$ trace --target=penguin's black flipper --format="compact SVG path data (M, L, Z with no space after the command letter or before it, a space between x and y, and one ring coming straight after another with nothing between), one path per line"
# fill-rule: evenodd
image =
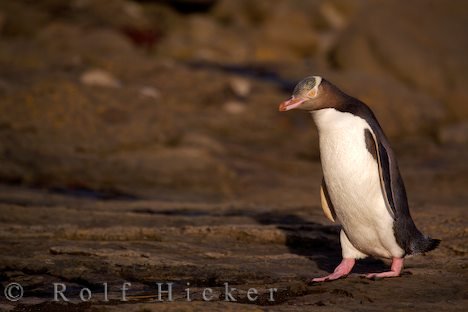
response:
M406 191L403 180L400 173L396 158L383 132L377 135L381 139L377 141L375 133L373 136L377 152L377 157L382 189L387 203L387 207L390 214L394 220L394 227L395 237L399 245L404 249L407 254L413 254L427 252L436 248L439 244L440 240L431 238L421 233L417 228L412 219L409 209Z
M388 206L393 214L393 218L396 220L404 218L412 220L409 210L407 196L405 186L399 170L396 158L388 143L386 141L384 136L380 141L376 140L378 155L379 167L382 185L382 188L388 202Z
M390 161L388 153L383 144L379 142L374 131L371 131L367 128L364 133L366 144L368 150L377 162L379 173L382 191L386 202L387 210L394 220L397 214L395 203L393 196L392 187L392 180L390 166Z

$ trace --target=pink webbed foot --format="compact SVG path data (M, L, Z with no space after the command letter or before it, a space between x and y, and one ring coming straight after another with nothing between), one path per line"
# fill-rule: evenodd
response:
M335 280L343 277L348 275L351 271L355 263L355 259L345 258L341 260L341 262L335 269L333 273L324 277L317 278L313 278L311 282L321 282Z
M396 277L400 276L401 271L403 267L403 258L393 258L391 268L391 270L386 272L376 273L367 274L366 277L371 279L378 278Z

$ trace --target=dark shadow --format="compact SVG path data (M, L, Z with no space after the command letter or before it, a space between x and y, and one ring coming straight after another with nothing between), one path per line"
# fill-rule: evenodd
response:
M136 196L112 190L104 191L105 190L100 191L82 187L57 187L53 188L50 188L48 192L78 198L90 199L95 200L118 200L129 201L138 199Z
M184 14L205 13L209 12L212 8L219 0L136 0L139 2L149 2L147 3L155 2L171 7L176 10L180 13Z
M265 225L275 225L286 234L286 244L291 253L306 257L312 261L316 262L319 269L332 273L341 260L341 248L339 238L340 226L330 225L324 225L308 221L296 215L275 213L263 213L252 216L259 223ZM383 271L389 269L382 260L371 258L366 258L357 262L352 272L360 274Z
M241 76L248 78L254 79L265 82L271 83L284 92L291 93L298 81L293 81L286 79L282 77L276 72L270 68L264 66L258 65L242 65L222 64L213 62L205 61L191 61L186 63L187 66L192 69L196 69L211 70Z

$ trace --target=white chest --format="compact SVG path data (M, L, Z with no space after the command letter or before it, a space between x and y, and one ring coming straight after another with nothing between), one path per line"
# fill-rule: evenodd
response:
M365 130L372 131L365 120L352 114L339 112L333 109L324 109L313 113L313 117L318 127L320 140L320 153L325 182L338 219L342 225L349 239L356 248L365 253L387 257L392 253L388 249L398 249L393 235L393 219L388 213L381 189L378 164L366 147Z
M324 110L319 112L325 115L320 118L315 118L319 130L320 138L320 152L323 171L328 190L336 210L346 210L342 212L337 212L338 215L348 213L362 213L366 206L375 205L375 200L381 198L381 191L378 165L366 148L364 131L371 128L363 119L348 113L344 113ZM343 218L340 218L343 223Z

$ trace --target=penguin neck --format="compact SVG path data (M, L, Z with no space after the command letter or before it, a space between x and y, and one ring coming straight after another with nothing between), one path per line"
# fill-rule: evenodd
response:
M323 94L321 98L322 106L318 109L314 111L311 111L311 113L319 132L327 130L340 129L344 127L352 127L353 121L356 116L350 111L352 111L351 107L357 100L348 95L332 84L327 81L322 85L322 90Z
M319 132L320 133L326 131L332 131L339 130L344 128L353 126L353 121L355 120L355 116L351 113L345 112L340 111L334 108L326 108L310 112Z
M353 98L342 91L337 87L327 81L323 81L321 85L321 89L322 95L320 100L323 104L319 108L323 109L326 108L334 108L340 111L344 111L349 102L353 100Z

